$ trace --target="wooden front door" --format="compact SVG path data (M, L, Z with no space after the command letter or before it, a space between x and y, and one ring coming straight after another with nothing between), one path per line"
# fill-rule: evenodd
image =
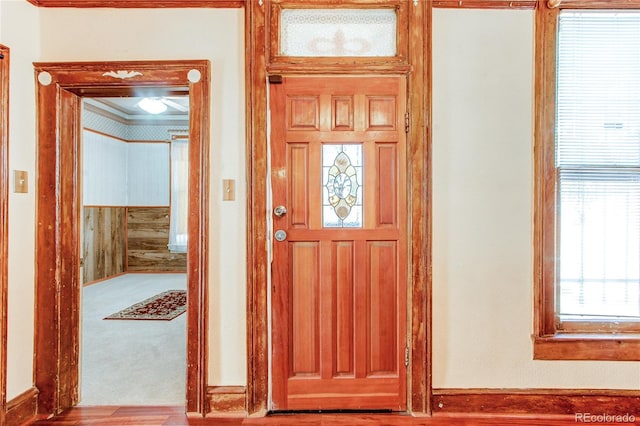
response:
M406 317L407 237L405 100L406 82L404 77L287 77L279 84L271 84L271 170L273 211L272 318L272 410L387 409L398 411L406 410Z

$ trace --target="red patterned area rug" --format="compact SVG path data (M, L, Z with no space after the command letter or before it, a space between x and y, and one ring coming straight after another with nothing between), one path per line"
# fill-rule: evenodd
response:
M158 294L154 296L106 317L103 319L130 320L172 320L186 311L186 290L170 290Z

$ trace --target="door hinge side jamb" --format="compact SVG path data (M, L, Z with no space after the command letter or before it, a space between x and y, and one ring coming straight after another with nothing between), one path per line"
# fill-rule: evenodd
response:
M409 348L407 344L405 347L405 367L408 367L409 363Z

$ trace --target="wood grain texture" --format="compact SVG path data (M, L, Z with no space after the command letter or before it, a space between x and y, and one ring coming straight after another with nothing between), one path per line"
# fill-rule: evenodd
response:
M331 322L333 340L331 350L337 356L332 361L331 371L333 377L348 376L354 376L355 336L356 332L355 323L355 315L353 307L357 301L355 297L355 281L354 277L355 263L355 244L351 241L334 241L332 245L331 260L332 274L335 278L335 284L331 296L333 311Z
M8 240L8 215L9 183L9 90L10 48L0 44L0 88L0 100L2 107L0 111L0 424L5 424L6 406L7 341L8 281L8 257L9 253Z
M546 3L549 8L585 9L636 9L640 8L640 0L548 0Z
M557 25L559 9L541 4L536 14L535 72L534 165L534 331L533 343L535 359L595 360L631 361L640 359L640 336L624 324L619 330L613 323L606 324L608 332L594 333L596 325L592 324L580 331L578 323L572 325L570 334L558 326L555 312L556 276L557 225L555 147ZM640 0L635 2L640 7Z
M83 241L83 272L82 283L85 285L94 281L121 274L126 271L126 254L127 250L126 237L126 207L98 207L84 206L83 211L83 227L82 231Z
M537 0L517 0L513 1L505 0L433 0L433 8L460 8L483 9L536 9Z
M7 410L3 425L12 426L17 426L31 423L36 418L37 412L37 406L38 390L35 388L30 388L7 403Z
M272 382L274 408L278 410L305 409L337 409L356 408L404 410L406 406L406 371L404 352L407 344L406 311L407 216L398 212L406 212L406 183L406 142L404 129L406 97L406 79L402 77L379 76L301 77L284 77L282 84L271 86L271 177L274 204L290 207L290 213L274 219L274 228L287 230L287 241L274 243L273 255L272 322L273 355ZM328 182L323 166L343 167L348 175L350 163L363 168L359 181L358 197L366 203L360 225L353 228L324 226L322 202L323 197L322 182ZM353 243L354 302L341 317L356 322L343 327L354 327L354 342L343 348L337 347L332 331L342 325L327 326L336 320L332 296L337 290L338 275L331 257L334 243L349 242ZM354 99L353 120L353 130L335 129L334 95L349 96ZM334 375L334 364L353 349L354 376ZM339 148L348 143L357 143L363 154L333 154L333 158L325 158L324 150L330 142ZM304 220L296 219L297 212L303 212Z
M60 283L57 277L59 248L56 242L58 233L62 227L57 209L58 187L56 171L57 165L48 159L58 159L57 152L58 148L56 130L58 126L58 114L50 114L51 108L57 111L59 101L55 88L50 85L46 86L37 85L37 72L35 76L37 88L38 153L37 162L37 184L36 237L35 302L35 384L41 393L38 399L38 411L42 413L59 413L56 409L59 390L55 383L58 373L57 366L60 355L58 349L59 335L58 314L60 309L57 294ZM59 342L67 347L68 342ZM44 223L53 225L44 227ZM46 140L52 143L42 143Z
M575 413L605 413L615 415L623 415L628 413L635 416L640 424L640 416L637 410L640 405L640 391L589 390L527 389L433 389L433 406L434 414L447 413L501 414L552 415L571 415L575 421Z
M208 133L210 65L208 61L168 61L34 63L37 92L38 158L36 253L35 383L39 391L38 410L40 414L56 414L76 403L78 395L79 301L80 286L79 269L79 226L80 220L78 175L81 96L89 93L93 96L105 96L115 93L130 96L147 87L189 87L190 103L190 127L189 222L188 227L190 246L187 263L188 314L187 327L187 382L186 399L188 412L203 414L206 388L207 299L208 187L209 137ZM122 81L103 74L113 70L142 71L144 75ZM36 78L41 71L51 75L52 85L41 85ZM197 70L200 77L196 82L187 81L189 70Z
M206 417L229 416L245 417L246 411L246 388L243 386L214 386L207 389L207 404Z
M26 0L35 5L41 7L51 7L104 8L104 7L111 8L238 8L244 6L245 0Z
M62 316L69 321L63 326L58 325L57 333L47 337L58 345L58 359L52 372L57 375L57 380L47 385L56 387L58 392L55 404L61 407L68 407L77 403L79 396L79 370L80 318L80 281L79 271L80 255L80 184L78 179L81 141L80 120L81 99L69 91L63 91L58 94L58 139L67 143L54 144L58 152L59 168L56 178L59 189L56 205L58 215L55 222L37 222L43 225L57 223L59 228L53 227L57 232L57 245L54 253L58 268L54 268L59 285L55 287L51 286L55 297L36 305L36 310L44 309L54 300L58 310L57 323ZM51 157L44 160L51 163Z
M529 426L534 425L557 426L576 426L575 415L529 415L471 414L466 413L457 414L439 413L431 417L413 417L402 413L392 414L300 414L272 415L261 417L240 418L220 415L203 418L186 417L183 407L148 407L77 407L51 419L37 421L35 425L77 426L89 424L114 425L166 425L181 426L192 425L239 426L243 425L314 426L352 426L356 425L379 426L407 426L411 425L434 426Z
M533 339L534 351L533 359L544 360L598 360L621 361L640 361L640 336L636 334L608 334L584 335L568 334L548 337L538 337Z
M408 280L410 301L409 334L410 349L409 364L409 385L412 413L418 415L431 414L431 372L432 334L431 330L432 270L432 207L431 151L432 135L431 123L432 107L432 67L431 63L432 49L431 39L432 25L432 0L420 1L417 6L410 9L408 28L409 52L408 60L412 67L412 71L408 76L408 97L409 127L407 137L407 180L409 208L407 212L409 219L410 247L409 276Z
M208 372L208 338L209 302L208 298L209 278L208 248L209 240L209 212L210 192L209 188L210 176L210 104L211 66L209 61L199 61L199 67L183 68L181 72L183 80L188 74L187 69L197 69L201 77L198 82L182 81L189 86L190 111L189 128L189 164L188 231L189 247L187 257L187 286L189 296L187 306L187 334L188 338L187 353L186 407L188 413L204 414Z
M536 14L535 73L535 92L534 103L535 107L534 148L534 289L534 332L538 337L555 335L555 242L555 98L556 40L558 11L541 6Z
M246 91L245 108L246 122L247 206L247 395L247 413L251 415L266 413L269 393L268 374L269 366L267 293L269 289L268 284L267 226L265 216L267 209L267 187L266 183L267 169L267 101L266 42L268 23L265 16L265 8L259 6L257 2L249 1L245 9L245 37Z
M187 253L171 253L168 248L170 220L170 207L128 207L127 212L127 272L185 272L187 264Z
M399 46L406 53L395 61L336 63L330 60L274 58L270 52L277 52L277 42L273 39L278 32L274 8L260 7L257 2L247 2L245 15L247 72L246 76L247 158L248 187L247 272L248 277L247 298L247 373L247 412L252 415L266 412L268 396L268 321L266 300L268 290L266 237L268 230L264 214L267 210L266 192L267 160L267 111L267 74L284 72L291 74L408 74L408 107L411 117L408 141L407 170L411 242L410 285L411 308L410 331L410 396L413 413L430 413L431 353L431 180L431 130L430 126L431 108L431 38L432 0L421 0L415 7L411 2L399 1ZM329 5L339 4L344 7L357 7L358 3L332 0ZM374 0L370 4L391 3L383 0Z

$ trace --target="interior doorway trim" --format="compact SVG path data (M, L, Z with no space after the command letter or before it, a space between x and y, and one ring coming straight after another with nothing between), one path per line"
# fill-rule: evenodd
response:
M407 58L404 68L392 63L352 64L336 62L313 63L313 59L303 58L296 64L271 64L271 38L276 35L270 9L284 2L280 0L265 0L262 5L258 2L247 2L245 6L246 56L247 177L248 187L247 210L247 411L249 415L265 415L269 408L269 318L267 300L269 292L269 273L267 208L268 178L268 115L267 78L270 72L287 75L326 74L333 75L356 74L406 74L408 79L407 100L410 123L407 138L407 183L409 244L408 251L408 339L410 343L408 373L408 412L414 415L429 415L431 411L432 378L431 373L432 342L431 321L431 236L432 230L431 205L431 40L432 0L423 0L411 3L408 9L406 26ZM348 0L341 3L361 7L373 7L397 3L392 0ZM306 0L287 0L287 7L306 6ZM334 7L332 1L320 2L326 7Z
M200 415L204 414L207 371L207 320L208 314L207 285L208 281L207 260L208 232L210 63L206 60L164 61L34 63L37 92L37 119L38 133L37 152L36 267L35 384L39 391L38 414L56 414L76 404L79 397L79 321L81 284L79 275L80 197L79 175L82 96L130 96L159 88L188 88L190 103L189 128L190 138L189 161L189 217L188 224L189 246L187 258L187 333L186 410L188 414Z
M0 114L0 424L5 424L7 404L6 376L7 372L7 346L8 272L8 198L9 176L8 143L9 133L8 129L9 121L9 48L0 44L0 100L2 107Z

